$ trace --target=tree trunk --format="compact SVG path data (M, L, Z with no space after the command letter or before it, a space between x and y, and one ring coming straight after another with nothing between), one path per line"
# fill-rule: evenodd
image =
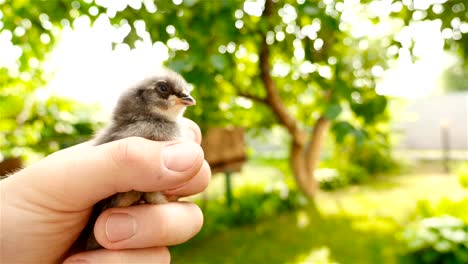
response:
M319 161L321 149L330 123L325 117L320 117L317 121L311 134L308 140L306 133L299 127L298 122L289 112L280 97L275 83L271 75L270 56L268 44L266 42L266 37L264 34L260 50L259 62L261 78L267 95L266 98L254 98L258 101L267 104L271 109L277 118L280 124L284 126L289 132L292 138L290 158L290 164L294 174L297 185L308 198L313 198L317 189L317 184L313 174ZM273 12L273 0L266 0L263 16L267 21Z
M305 160L306 170L311 173L313 173L317 166L319 161L322 148L326 136L330 125L330 121L322 116L318 120L315 125L308 143L305 150Z
M313 198L316 192L318 186L314 177L314 173L320 159L320 155L324 140L327 133L330 122L322 116L317 121L311 134L310 139L306 144L300 144L294 140L292 141L291 146L290 162L295 178L297 185L308 198Z
M269 48L265 41L260 49L260 62L261 78L267 94L266 100L263 100L271 109L277 118L280 124L287 128L292 138L290 160L292 169L298 186L307 197L312 198L316 192L317 186L314 176L314 172L320 158L320 154L324 139L330 123L325 117L320 117L317 121L311 134L308 140L306 133L300 127L298 122L289 112L280 97L275 83L271 75L271 71L269 59Z

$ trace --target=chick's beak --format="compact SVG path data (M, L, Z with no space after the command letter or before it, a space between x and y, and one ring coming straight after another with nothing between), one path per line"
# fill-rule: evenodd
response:
M188 106L195 105L196 103L195 99L190 95L186 95L184 96L180 98L179 97L178 103Z

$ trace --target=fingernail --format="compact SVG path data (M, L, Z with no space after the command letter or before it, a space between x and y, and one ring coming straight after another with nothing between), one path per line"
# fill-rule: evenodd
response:
M108 218L106 224L106 234L108 241L112 242L116 242L127 239L131 237L136 234L137 228L137 224L134 217L130 215L122 213L112 213Z
M178 172L182 172L187 170L191 168L197 159L200 154L199 147L194 143L184 142L179 143L166 146L163 152L164 156L164 162L166 167L170 170Z

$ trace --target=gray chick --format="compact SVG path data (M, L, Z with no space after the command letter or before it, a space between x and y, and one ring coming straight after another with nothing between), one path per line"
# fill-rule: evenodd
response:
M196 102L190 94L187 88L187 84L181 76L173 71L166 70L160 74L146 79L137 85L125 91L120 97L114 110L111 123L95 138L96 145L102 144L128 137L135 136L157 141L164 141L175 140L181 136L181 130L178 123L179 118L182 116L187 106L194 105ZM77 242L78 248L90 250L102 248L96 241L93 231L95 222L100 213L109 208L118 207L124 207L144 203L159 204L168 202L169 198L160 192L154 192L146 193L135 191L118 193L97 203L94 207L88 223Z

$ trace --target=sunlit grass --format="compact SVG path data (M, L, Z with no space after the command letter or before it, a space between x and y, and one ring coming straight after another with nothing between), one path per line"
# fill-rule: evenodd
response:
M317 207L310 206L296 212L282 214L253 225L236 227L214 235L194 240L184 245L172 248L174 263L340 263L398 263L399 245L394 235L407 223L414 212L418 200L425 199L436 201L442 197L450 197L454 199L466 195L465 191L460 187L455 176L431 173L419 174L415 173L401 176L382 176L362 186L351 186L335 192L319 192L316 198ZM243 172L234 176L234 188L244 184L261 184L285 179L283 174L277 170L260 166L248 165ZM224 194L223 177L215 176L208 192L211 197Z

